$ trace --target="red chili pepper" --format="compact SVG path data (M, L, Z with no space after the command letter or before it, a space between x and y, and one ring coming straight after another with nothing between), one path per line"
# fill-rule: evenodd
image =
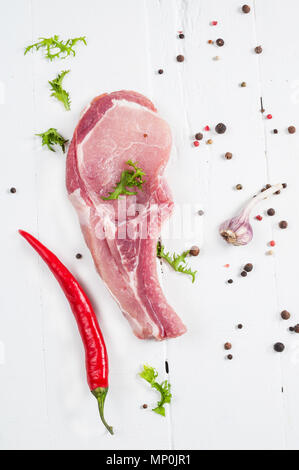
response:
M31 235L23 230L18 231L37 252L49 267L60 285L71 307L73 313L77 322L78 327L85 349L85 354L87 377L88 384L92 393L97 398L101 420L109 432L113 435L113 428L106 423L104 416L104 404L108 389L108 358L105 344L95 313L87 296L78 282L70 272L52 252Z

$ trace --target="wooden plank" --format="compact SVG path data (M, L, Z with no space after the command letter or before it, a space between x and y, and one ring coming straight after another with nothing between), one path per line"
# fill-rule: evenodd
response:
M269 222L269 229L277 244L275 255L271 260L275 286L275 309L272 314L273 320L272 334L273 342L278 340L283 342L286 346L284 354L278 358L283 394L284 424L285 444L287 449L298 449L298 413L296 403L298 393L299 381L297 372L299 339L296 334L291 334L288 330L289 326L295 325L298 321L298 308L297 265L299 261L296 247L298 235L298 222L296 218L298 211L298 190L297 177L299 169L298 155L299 145L298 133L290 135L286 129L291 125L298 125L298 63L296 59L297 53L297 5L289 0L283 3L277 1L256 2L256 32L258 41L263 47L263 52L260 58L260 74L263 99L267 113L271 113L274 118L270 121L264 120L265 139L267 154L268 169L271 180L280 180L288 183L288 187L284 195L275 200L276 215ZM280 312L285 309L289 310L292 315L291 320L287 322L280 319ZM280 220L288 220L289 226L287 230L281 230L278 225ZM275 32L287 31L287 47L283 46L284 41L282 35ZM278 134L273 134L273 128L278 128ZM267 18L267 26L265 32L265 18Z
M2 248L2 268L0 272L1 292L0 339L2 354L2 360L0 366L1 395L0 408L2 427L0 434L0 448L10 449L19 448L43 448L49 441L46 391L47 385L44 358L44 336L42 303L38 273L38 258L27 249L17 232L18 228L30 228L33 232L37 232L37 192L36 155L33 149L33 134L35 106L35 92L32 74L32 61L30 57L25 61L23 54L24 45L32 40L31 27L31 11L29 2L19 2L17 16L14 2L9 2L2 11L0 21L0 40L2 45L0 59L2 64L0 76L2 95L0 110L1 127L0 131L2 160L0 201L2 218L1 242ZM13 195L9 191L9 187L15 187L18 191Z

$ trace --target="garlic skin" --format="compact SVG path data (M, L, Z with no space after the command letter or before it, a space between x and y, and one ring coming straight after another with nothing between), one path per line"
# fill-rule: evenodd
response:
M227 243L237 246L247 245L251 241L253 237L253 230L249 219L251 211L255 207L258 202L267 198L283 188L283 184L276 184L252 198L239 215L222 223L219 228L219 233Z

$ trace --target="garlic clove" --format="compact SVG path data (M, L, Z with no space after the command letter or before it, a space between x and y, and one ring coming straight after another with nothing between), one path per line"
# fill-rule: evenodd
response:
M251 225L249 221L249 217L252 210L258 202L267 198L283 188L283 184L277 184L262 192L256 196L252 198L239 215L230 219L225 221L219 228L220 234L226 242L235 246L239 246L248 244L252 240L253 236L253 230Z
M242 213L241 216L236 217L230 220L228 220L221 225L219 230L221 235L227 243L237 246L245 245L251 241L253 236L253 231L249 221L248 217L244 218Z

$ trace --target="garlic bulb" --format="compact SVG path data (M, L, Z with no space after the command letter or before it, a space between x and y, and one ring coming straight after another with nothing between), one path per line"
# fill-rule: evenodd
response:
M232 244L236 246L245 245L251 241L253 237L253 230L249 220L250 214L252 210L258 202L267 198L283 188L283 184L277 184L272 186L268 189L260 193L256 197L252 198L239 215L222 223L219 229L220 235L224 238L227 243Z

